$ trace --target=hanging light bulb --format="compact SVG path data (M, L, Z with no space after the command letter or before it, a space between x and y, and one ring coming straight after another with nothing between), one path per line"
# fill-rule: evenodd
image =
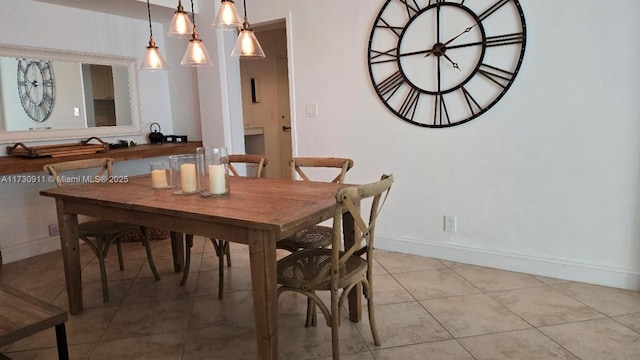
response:
M253 30L248 27L248 23L245 23L242 30L241 30L237 39L234 47L231 54L232 57L239 57L245 59L261 59L266 57L255 35Z
M157 46L153 38L151 22L150 5L148 0L147 0L148 16L149 21L150 37L149 43L147 47L144 55L141 62L140 67L141 70L147 70L151 71L156 70L167 70L168 67Z
M205 47L196 30L195 14L194 13L193 0L191 0L191 7L193 27L192 37L189 42L189 44L181 62L181 65L186 66L209 66L213 64Z
M145 53L140 66L140 70L151 70L149 71L158 70L167 70L168 67L158 48L155 44L155 42L152 37L151 37Z
M181 63L181 65L186 66L208 66L213 64L206 49L194 26L193 34Z
M193 29L193 25L187 13L185 12L181 2L181 0L179 0L178 3L177 9L174 13L174 15L169 27L168 35L174 37L183 38L191 36Z
M232 30L242 26L243 21L236 8L233 0L221 0L220 8L216 14L213 21L212 26L217 27L221 27Z
M231 54L232 57L239 57L242 59L261 59L266 57L260 44L255 36L254 32L251 28L247 18L246 4L246 0L244 0L244 21L238 37Z

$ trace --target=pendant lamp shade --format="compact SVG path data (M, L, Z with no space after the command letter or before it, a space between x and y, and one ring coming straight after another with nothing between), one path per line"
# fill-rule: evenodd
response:
M182 38L186 38L190 37L193 31L193 25L187 13L185 12L181 2L181 0L179 0L178 5L171 22L168 31L168 35L172 37Z
M249 25L246 21L244 25L240 32L233 49L231 55L233 57L239 57L242 59L260 59L265 58L265 54L252 29L249 28Z
M191 0L191 11L193 27L191 37L186 51L181 61L181 65L186 66L192 66L196 67L201 66L209 66L214 65L208 53L204 44L200 38L196 30L196 24L194 10L193 0Z
M149 23L150 37L149 42L144 55L140 64L140 70L146 70L150 71L161 70L167 70L168 66L165 61L158 48L153 38L151 20L150 7L149 0L147 0L148 15Z
M181 63L181 65L186 66L209 66L213 64L206 49L194 27L193 34Z
M242 18L236 9L234 1L230 0L221 0L220 8L216 14L213 21L212 26L216 27L220 27L231 30L234 30L242 26L243 22Z
M166 70L169 68L154 41L152 37L151 37L140 65L140 70L150 71L161 70Z
M244 20L237 39L231 54L232 57L238 57L242 59L261 59L266 57L263 50L248 22L246 0L243 0L244 10Z

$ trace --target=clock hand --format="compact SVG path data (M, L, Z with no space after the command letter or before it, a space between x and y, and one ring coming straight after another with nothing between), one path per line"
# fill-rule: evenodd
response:
M461 70L458 65L458 64L453 61L450 57L443 53L442 56L444 56L450 63L451 61L452 66L460 71L461 71Z
M440 3L438 0L437 4L436 13L436 24L437 36L437 40L436 38L437 43L440 43Z
M400 57L416 55L422 54L426 53L425 57L430 56L433 51L433 49L427 49L429 50L424 50L412 52L400 54L398 56Z
M446 52L446 46L455 40L462 35L472 30L478 24L475 24L471 26L466 28L466 29L456 36L450 39L443 44L440 44L439 42L435 45L441 45L440 47L444 53L445 50ZM428 54L424 56L425 58L429 56L431 54Z
M443 44L445 45L445 46L449 44L462 35L471 31L477 24L473 24L475 25L466 28L466 29L456 36L452 38Z

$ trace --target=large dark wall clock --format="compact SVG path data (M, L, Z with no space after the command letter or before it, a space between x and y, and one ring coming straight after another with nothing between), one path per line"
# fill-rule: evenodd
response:
M368 61L370 76L376 92L387 108L400 118L416 125L435 128L455 126L477 118L497 103L512 85L522 63L526 41L526 27L524 15L519 0L462 0L454 1L420 0L387 0L382 7L374 23L369 40Z
M54 103L54 81L50 61L18 59L17 74L17 82L19 99L24 110L31 119L37 122L42 122L48 119L51 114Z

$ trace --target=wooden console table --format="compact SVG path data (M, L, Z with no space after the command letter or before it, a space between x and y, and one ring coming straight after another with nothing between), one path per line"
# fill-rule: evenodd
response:
M23 292L13 288L5 286L0 286L0 347L14 342L50 328L55 327L59 359L68 359L68 353L65 323L69 318L66 311Z
M105 157L113 158L116 161L131 160L156 157L187 153L195 153L197 147L203 146L201 142L187 142L185 143L143 144L127 148L113 149L106 152L91 154L78 155L63 157L56 157L28 158L13 156L6 156L0 157L0 175L5 175L41 171L44 165L51 163L92 158Z

